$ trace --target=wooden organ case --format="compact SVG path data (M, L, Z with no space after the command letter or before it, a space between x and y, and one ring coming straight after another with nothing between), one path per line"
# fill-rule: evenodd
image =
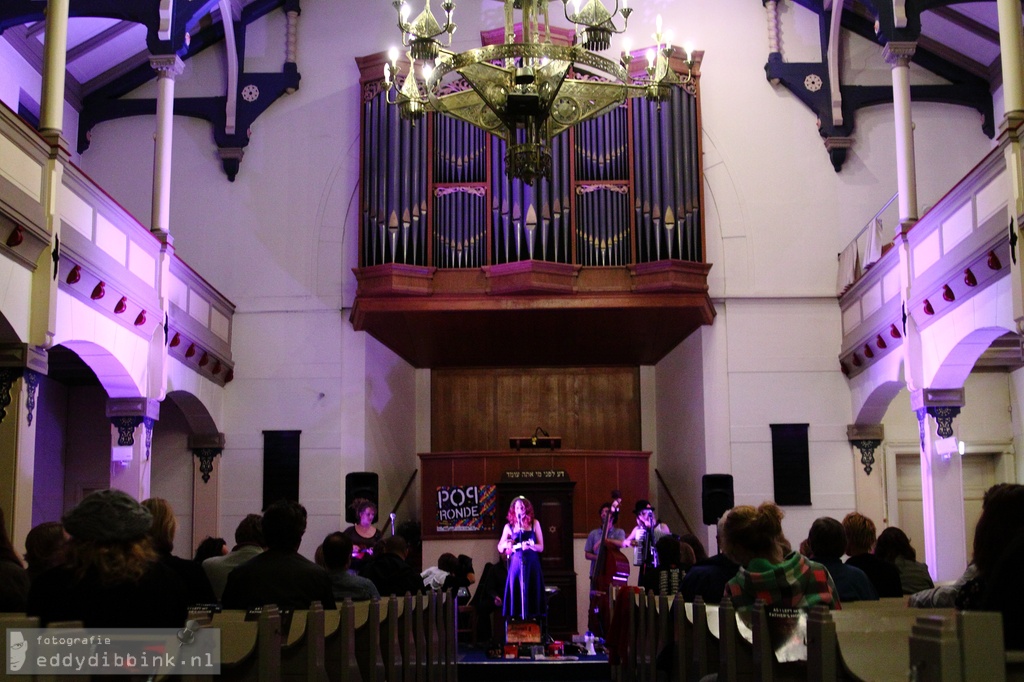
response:
M669 101L657 103L634 97L603 116L579 124L553 139L553 170L550 178L539 178L533 185L505 176L505 142L463 121L432 113L416 124L401 119L397 107L387 103L382 84L384 54L360 58L362 102L361 125L360 267L397 263L447 269L476 268L529 260L592 266L618 266L667 260L704 262L699 96L699 52L691 84L672 89ZM536 223L526 222L531 206L536 214ZM675 67L685 73L685 62L674 58Z

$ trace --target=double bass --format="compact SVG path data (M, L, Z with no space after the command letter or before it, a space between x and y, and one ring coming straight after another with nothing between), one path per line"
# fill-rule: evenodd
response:
M603 522L601 543L598 548L590 589L590 606L588 622L588 630L603 637L607 634L610 622L610 589L613 584L624 586L628 583L630 571L630 562L617 545L608 540L608 534L616 522L621 502L621 494L616 489L612 494L612 504L609 513Z

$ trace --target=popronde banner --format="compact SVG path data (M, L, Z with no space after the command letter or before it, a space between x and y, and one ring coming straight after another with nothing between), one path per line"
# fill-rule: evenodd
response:
M494 529L497 497L496 484L475 486L437 486L437 532L465 532L490 531Z

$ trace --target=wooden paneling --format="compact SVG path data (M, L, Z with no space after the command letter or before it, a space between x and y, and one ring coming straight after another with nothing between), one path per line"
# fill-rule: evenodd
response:
M436 530L437 506L437 487L498 484L507 471L533 471L564 470L568 475L568 479L576 483L573 494L573 537L585 537L590 530L598 525L597 508L603 502L608 500L612 489L620 489L624 499L624 509L630 509L637 499L649 498L648 469L649 452L627 451L562 450L553 452L475 451L432 453L420 453L421 514L423 539L451 538L449 533L440 533ZM459 532L461 539L499 538L507 508L497 508L494 531L489 532ZM619 524L627 527L633 521L627 514Z
M434 370L431 376L432 452L502 449L508 447L508 437L531 436L539 426L553 436L561 436L563 449L608 450L639 450L641 445L640 426L639 370L635 367L563 368Z

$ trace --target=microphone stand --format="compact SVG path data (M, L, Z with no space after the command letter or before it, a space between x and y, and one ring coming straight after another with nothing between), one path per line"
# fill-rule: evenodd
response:
M519 530L519 549L518 549L520 561L519 574L521 605L521 619L526 621L525 586L525 560L523 544L524 544L522 518L521 516L517 518L517 523Z

